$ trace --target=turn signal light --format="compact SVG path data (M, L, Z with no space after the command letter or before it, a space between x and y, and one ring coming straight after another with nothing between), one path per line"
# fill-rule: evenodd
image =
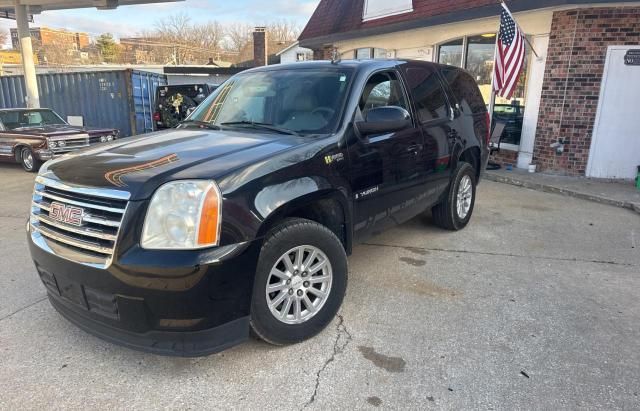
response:
M217 244L219 240L220 222L220 209L221 197L216 185L212 185L209 189L205 196L202 207L200 219L200 223L198 233L198 245L201 246L213 245Z

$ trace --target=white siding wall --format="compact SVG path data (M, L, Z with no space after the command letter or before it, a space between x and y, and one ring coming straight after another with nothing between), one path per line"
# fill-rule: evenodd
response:
M307 60L313 60L313 51L310 49L297 46L290 49L286 51L280 55L281 62L282 64L289 63L293 63L297 61L297 57L299 53L305 54Z

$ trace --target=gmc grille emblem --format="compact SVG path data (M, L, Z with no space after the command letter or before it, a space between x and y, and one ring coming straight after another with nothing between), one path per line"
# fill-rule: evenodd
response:
M72 206L57 202L52 202L50 206L49 217L53 220L77 226L81 226L84 212L82 208Z

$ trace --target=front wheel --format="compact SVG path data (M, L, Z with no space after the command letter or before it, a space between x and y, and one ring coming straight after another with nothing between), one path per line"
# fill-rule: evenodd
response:
M25 171L30 172L37 172L42 164L42 162L36 158L33 152L30 148L26 147L19 148L16 158L20 164L21 164Z
M465 227L470 220L474 207L477 181L475 171L469 163L464 162L460 162L458 166L454 172L447 196L443 201L432 208L432 214L434 223L439 227L450 230L459 230Z
M280 345L296 343L312 337L324 329L335 316L343 300L347 283L347 260L345 251L339 239L327 228L313 221L301 219L290 219L278 226L269 233L262 248L258 262L251 307L251 325L254 332L262 339L271 344Z

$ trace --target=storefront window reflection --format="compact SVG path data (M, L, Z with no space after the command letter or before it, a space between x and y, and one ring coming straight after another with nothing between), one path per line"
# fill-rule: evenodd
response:
M479 86L485 101L488 105L491 93L493 68L494 64L494 58L496 34L488 34L484 35L467 37L466 69L474 78Z
M462 67L463 57L463 39L459 39L440 45L439 49L438 62L442 64L446 64L455 66Z

